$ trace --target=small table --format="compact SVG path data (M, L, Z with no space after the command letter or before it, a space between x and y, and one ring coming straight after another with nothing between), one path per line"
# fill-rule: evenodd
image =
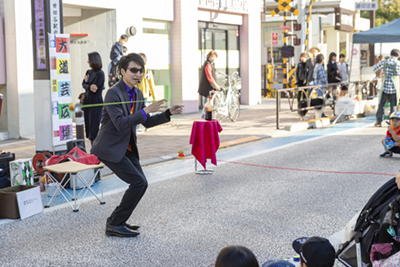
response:
M46 203L45 208L48 208L56 196L58 191L61 193L74 212L78 212L83 199L88 191L89 191L99 200L100 204L106 204L103 200L103 193L102 176L100 171L104 166L103 162L97 165L88 165L73 161L65 162L49 166L43 167L46 176L48 176L52 182L56 184L56 190L51 198L50 202L48 201L47 188L47 182L45 183L46 195ZM92 189L90 185L97 175L100 174L101 192L101 200L97 195ZM90 170L95 169L93 177L88 181L79 173L83 171ZM77 196L76 191L76 179L77 177L84 185L81 192ZM65 185L71 180L73 191L73 196L66 190ZM52 172L59 174L64 174L60 182L50 173ZM85 192L78 205L77 201L78 197L85 191ZM64 193L65 193L71 197L71 201L68 199ZM66 180L67 174L70 174L69 178ZM73 200L74 205L70 204Z
M193 122L190 140L190 144L192 144L192 154L195 158L195 170L197 174L212 174L213 170L206 170L206 163L207 159L211 159L212 164L217 165L216 152L218 149L220 144L219 137L218 133L222 131L222 127L217 120L198 120ZM197 161L199 161L204 168L204 170L197 171Z

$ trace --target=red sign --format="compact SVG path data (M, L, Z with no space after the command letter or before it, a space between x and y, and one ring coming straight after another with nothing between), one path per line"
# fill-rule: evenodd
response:
M56 37L56 53L70 53L69 49L70 43L70 42L69 38L61 37Z
M290 30L291 28L291 26L280 26L280 30L282 31L286 30Z
M278 32L272 32L272 45L278 45Z

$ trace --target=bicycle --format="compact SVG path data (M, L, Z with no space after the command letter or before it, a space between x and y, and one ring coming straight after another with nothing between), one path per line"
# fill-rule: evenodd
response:
M240 112L240 98L241 80L238 72L235 72L229 76L222 72L217 72L220 74L225 76L224 84L228 87L225 91L222 86L220 91L210 91L213 110L213 118L220 122L224 117L230 119L233 123L239 118Z

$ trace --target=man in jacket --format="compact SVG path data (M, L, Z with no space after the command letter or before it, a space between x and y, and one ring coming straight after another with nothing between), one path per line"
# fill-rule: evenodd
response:
M315 46L310 48L310 52L313 56L314 57L310 57L306 62L307 83L308 84L315 79L313 77L314 73L314 69L316 64L316 58L320 51L321 50L317 47Z
M129 184L129 188L125 192L120 204L107 219L106 230L106 235L110 236L129 237L139 236L138 225L127 224L127 221L136 207L146 190L148 185L139 161L139 155L137 146L136 125L140 123L148 128L170 121L171 116L182 112L183 105L174 105L169 109L162 112L162 109L166 107L162 104L167 100L156 101L145 108L142 92L135 87L139 83L142 78L144 67L144 62L141 56L135 53L131 53L120 60L119 67L122 79L106 92L105 103L133 101L131 103L108 105L104 106L101 123L102 125L97 137L94 141L91 153L97 156L99 160L109 167L119 178ZM148 115L151 113L159 112L163 113L153 116Z
M110 59L111 61L108 68L108 74L109 76L112 66L112 65L116 66L121 58L124 56L124 46L128 41L128 36L125 34L124 34L120 36L119 41L116 42L112 47L110 53Z
M400 51L397 49L393 49L390 54L390 59L380 61L379 63L373 66L373 71L377 72L383 69L382 78L382 88L379 93L379 104L376 117L376 123L373 125L376 127L381 127L382 118L383 114L383 109L388 97L390 102L390 114L394 112L397 105L398 107L400 94L399 93L399 85L400 65L398 59L400 55Z

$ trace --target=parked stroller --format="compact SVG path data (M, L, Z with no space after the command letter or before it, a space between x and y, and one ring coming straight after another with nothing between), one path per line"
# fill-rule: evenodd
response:
M346 242L340 245L336 255L339 261L348 267L365 267L373 266L371 260L371 252L376 253L374 260L382 260L387 259L395 255L400 256L400 229L399 225L400 209L400 192L394 178L385 183L380 189L378 189L362 210L357 220L354 230L354 235ZM379 250L383 245L381 244L385 244L385 253Z

